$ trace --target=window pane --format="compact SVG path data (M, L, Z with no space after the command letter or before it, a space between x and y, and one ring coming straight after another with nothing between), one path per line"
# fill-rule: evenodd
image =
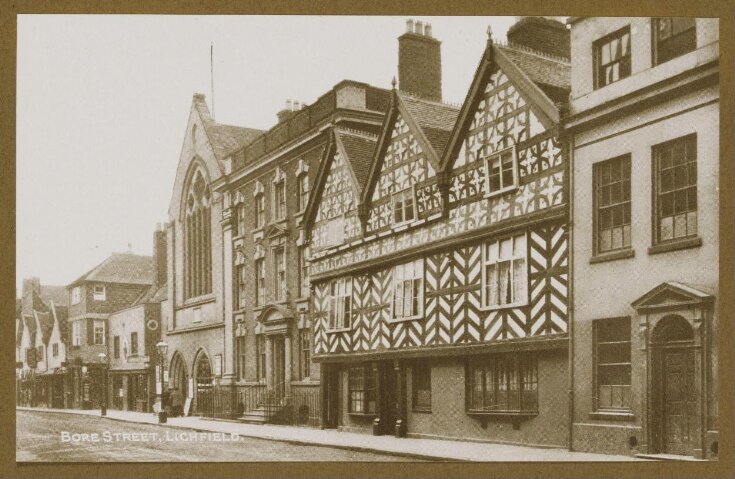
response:
M487 245L487 256L486 261L490 262L494 262L497 261L498 257L498 245L496 242L492 242Z
M692 236L697 234L697 214L696 210L691 212L687 213L687 235Z
M512 257L512 238L508 238L500 241L500 246L499 259L503 260L508 259Z
M513 261L514 270L513 287L514 285L513 298L514 298L513 302L518 303L526 303L526 285L527 279L525 259L517 259Z
M487 305L498 305L498 283L495 265L490 265L486 267L486 285L487 283L486 295Z
M673 216L669 216L664 218L661 218L660 223L660 240L668 240L673 238Z
M514 257L518 258L519 257L526 257L526 235L521 235L514 238Z

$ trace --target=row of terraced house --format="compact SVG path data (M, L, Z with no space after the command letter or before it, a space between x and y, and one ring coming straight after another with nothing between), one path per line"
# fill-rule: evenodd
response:
M398 77L387 90L349 79L339 83L309 106L290 101L268 132L216 123L202 94L194 95L169 207L169 222L154 235L154 258L146 258L147 269L107 283L88 274L68 287L68 307L51 304L19 313L20 331L35 321L36 343L66 333L67 407L94 407L104 396L94 384L107 384L109 407L152 409L161 365L166 388L176 388L186 399L185 414L405 436L455 438L622 454L663 453L710 458L718 456L717 398L719 126L718 23L716 19L572 17L564 24L548 18L523 17L508 30L507 43L495 42L490 31L463 104L443 103L440 44L427 25L410 20L398 41ZM94 300L104 288L130 290L114 311L101 308ZM101 365L96 347L107 356L110 381L95 373ZM155 355L159 340L168 345L165 359ZM85 300L74 302L79 287Z

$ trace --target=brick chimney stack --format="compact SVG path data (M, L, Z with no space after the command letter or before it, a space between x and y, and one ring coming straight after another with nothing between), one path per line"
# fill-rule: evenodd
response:
M40 280L37 276L23 279L22 294L22 312L25 314L31 314L34 308L34 293L40 296L41 291Z
M441 69L441 42L432 37L431 25L409 19L406 23L406 32L398 38L399 46L398 72L399 82L399 90L429 100L438 102L442 100Z
M526 47L538 51L559 57L570 58L570 32L563 23L557 20L545 17L521 17L515 24L510 27L507 33L507 37L508 43Z
M153 239L153 255L154 271L153 284L157 289L167 283L167 240L165 228L162 227L161 223L158 223L154 232Z

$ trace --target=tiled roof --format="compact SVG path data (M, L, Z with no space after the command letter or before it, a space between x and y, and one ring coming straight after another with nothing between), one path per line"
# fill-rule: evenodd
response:
M41 338L44 344L47 344L53 330L53 318L50 312L36 312L41 331Z
M366 183L368 178L376 144L377 144L377 136L370 135L355 131L347 130L336 130L341 142L344 147L346 155L358 183L357 187L361 191Z
M535 83L540 86L547 86L569 90L570 88L570 76L571 66L569 60L562 59L561 57L554 57L522 47L511 44L509 45L496 45L502 52Z
M143 304L154 303L159 303L167 299L167 285L166 284L159 286L153 285L147 290L136 300L134 304L135 306Z
M35 319L32 314L29 315L24 313L23 318L25 326L28 328L30 335L30 344L31 346L35 345L36 324Z
M63 342L67 341L68 335L68 307L64 306L58 306L54 305L54 310L56 314L56 318L59 324L59 332Z
M70 286L86 281L90 281L110 283L150 285L152 282L154 273L153 268L153 258L150 256L145 256L128 253L114 253L101 263L71 283Z
M399 92L403 104L411 116L421 129L438 156L442 155L455 124L460 108L461 107L457 106L425 100Z
M254 129L210 122L205 122L204 126L210 139L211 144L218 159L222 160L229 154L245 146L263 134L263 130Z
M48 304L52 301L57 305L68 305L68 294L65 286L47 286L41 285L40 296L44 303Z

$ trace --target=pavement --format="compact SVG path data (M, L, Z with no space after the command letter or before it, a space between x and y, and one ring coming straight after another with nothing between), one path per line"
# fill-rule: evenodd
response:
M435 439L409 438L397 438L393 436L374 436L367 434L289 426L248 424L235 421L215 420L196 416L169 418L166 427L207 432L235 434L246 437L285 442L301 445L322 446L359 451L388 454L426 460L491 462L584 462L637 461L643 459L627 456L574 452L561 448L541 448L481 442ZM158 425L158 419L156 414L127 411L108 410L106 418L113 420L141 424ZM83 410L16 407L20 411L50 412L100 417L100 410Z

